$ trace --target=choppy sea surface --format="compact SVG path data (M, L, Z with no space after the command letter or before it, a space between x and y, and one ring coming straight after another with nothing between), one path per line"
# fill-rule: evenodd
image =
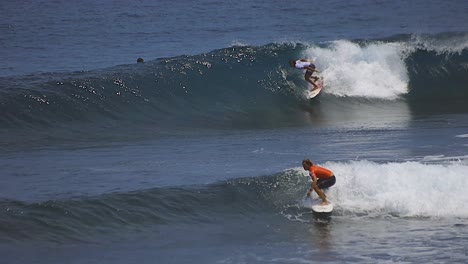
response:
M202 1L184 2L143 0L139 1L25 1L0 3L0 148L0 263L443 263L464 263L468 261L468 103L468 3L464 1L274 1ZM333 171L338 181L326 194L336 207L331 215L315 214L303 204L310 180L300 166L305 157ZM303 72L288 66L288 59L311 58L324 77L325 87L318 99L306 100ZM146 63L135 63L140 56Z

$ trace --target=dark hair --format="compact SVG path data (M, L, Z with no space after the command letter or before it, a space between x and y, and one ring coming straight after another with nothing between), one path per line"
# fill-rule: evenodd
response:
M137 63L143 63L144 62L143 58L138 58L137 61Z
M290 61L289 59L289 63L291 67L294 67L295 65L295 60L291 59Z
M304 159L302 162L303 167L304 165L311 166L314 164L309 160L311 159Z

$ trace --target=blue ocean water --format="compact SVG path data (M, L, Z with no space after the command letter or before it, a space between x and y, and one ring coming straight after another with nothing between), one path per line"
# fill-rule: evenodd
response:
M0 263L341 263L345 262L462 263L467 262L468 216L466 189L468 185L468 3L464 1L253 1L202 1L184 2L143 0L139 1L28 1L0 3L0 122ZM336 207L331 215L316 215L303 205L309 179L300 166L305 157L333 171L338 181L326 194ZM324 78L325 87L318 99L306 100L303 72L289 67L287 61L304 57L314 61ZM146 63L135 63L140 56Z

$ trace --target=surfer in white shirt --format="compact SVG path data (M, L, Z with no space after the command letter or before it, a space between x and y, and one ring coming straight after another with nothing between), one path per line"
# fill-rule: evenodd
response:
M301 59L296 61L292 59L289 62L290 66L299 69L305 69L306 71L304 77L306 81L313 85L314 88L310 91L312 91L319 88L318 87L315 83L318 79L318 77L312 76L314 72L319 72L313 63L304 59Z

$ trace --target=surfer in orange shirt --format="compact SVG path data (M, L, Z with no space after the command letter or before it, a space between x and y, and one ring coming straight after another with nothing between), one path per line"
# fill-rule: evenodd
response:
M336 181L334 174L329 170L319 166L313 164L309 159L304 159L302 163L304 170L308 171L310 176L312 179L311 187L307 193L308 198L314 190L315 190L318 195L322 200L321 205L327 205L328 201L326 200L326 196L322 190L330 187L334 185Z

